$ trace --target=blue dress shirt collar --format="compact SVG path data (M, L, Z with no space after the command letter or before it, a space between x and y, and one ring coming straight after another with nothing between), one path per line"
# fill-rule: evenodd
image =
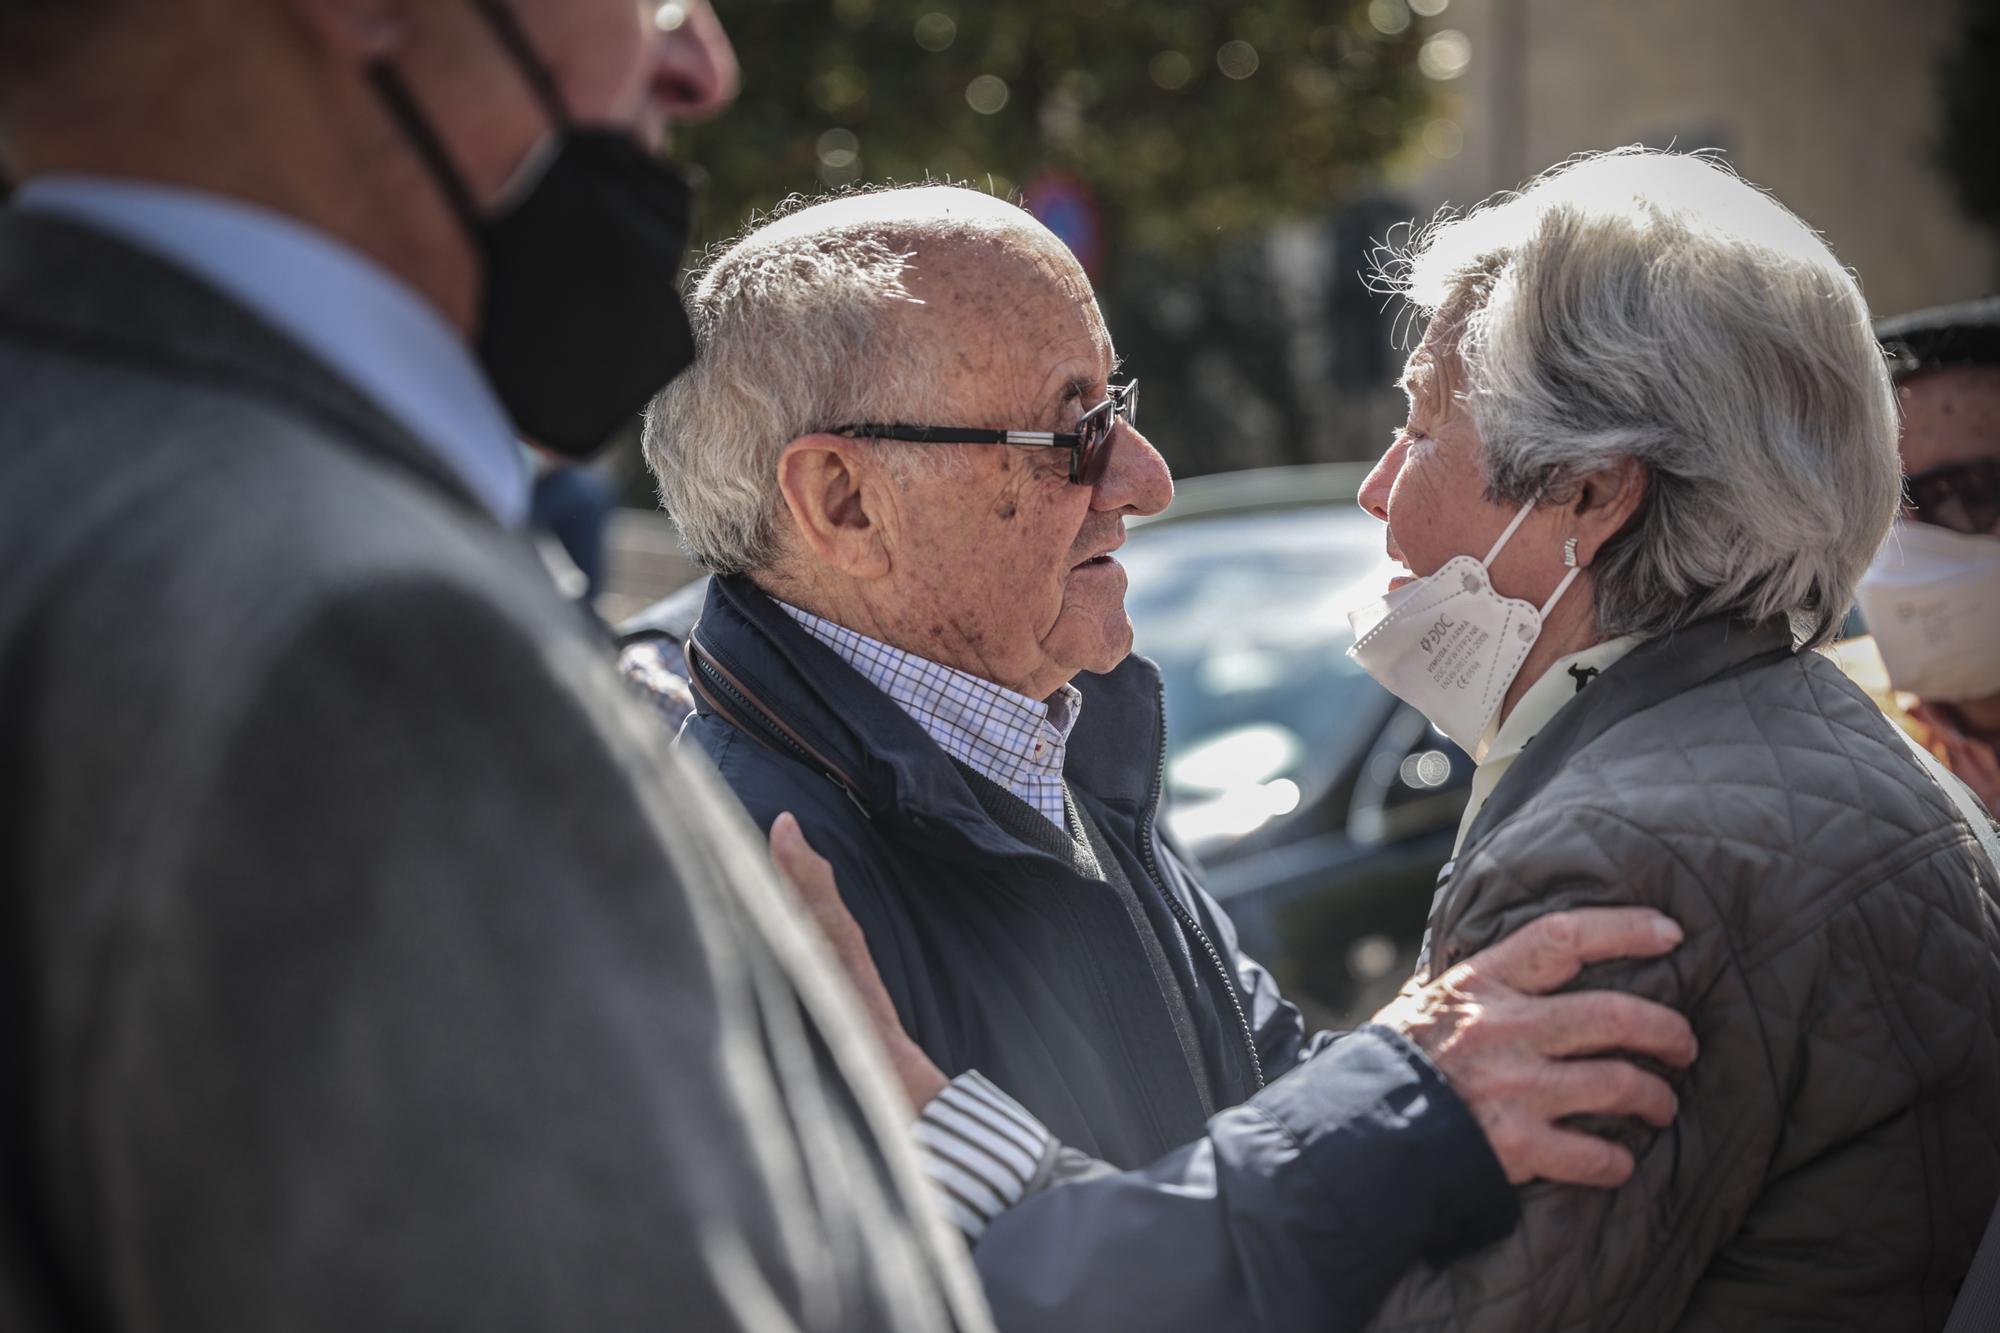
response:
M72 220L153 252L202 278L302 345L430 449L502 523L517 527L526 516L531 480L507 413L463 340L429 301L377 264L328 235L267 209L209 193L148 182L76 175L49 175L30 180L19 188L10 205Z

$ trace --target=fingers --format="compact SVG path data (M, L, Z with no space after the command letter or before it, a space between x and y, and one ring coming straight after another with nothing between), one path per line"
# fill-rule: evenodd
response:
M770 835L770 847L774 862L793 889L802 908L821 933L852 980L866 995L870 985L880 986L861 931L841 897L832 865L811 848L792 813L784 812L774 821Z
M1659 1129L1671 1125L1678 1108L1677 1098L1665 1080L1624 1060L1571 1061L1550 1067L1542 1093L1542 1119L1553 1122L1575 1115L1634 1116Z
M798 863L802 851L811 851L794 815L787 811L778 815L770 830L769 843L775 861L788 872Z
M1632 1154L1621 1146L1580 1131L1526 1122L1519 1125L1488 1126L1488 1133L1511 1183L1518 1184L1535 1179L1607 1189L1619 1187L1629 1180L1636 1166Z
M1515 989L1536 995L1551 991L1571 981L1585 965L1617 958L1659 956L1676 947L1683 937L1679 926L1669 918L1649 908L1581 908L1550 913L1533 921L1462 964L1469 972L1494 978Z
M1622 1060L1559 1063L1546 1068L1533 1087L1502 1103L1491 1103L1478 1114L1484 1130L1511 1183L1540 1179L1609 1189L1624 1184L1636 1168L1632 1153L1622 1146L1561 1123L1571 1116L1596 1115L1637 1118L1662 1130L1671 1125L1679 1104L1667 1082Z
M774 821L770 834L770 848L774 862L809 905L815 905L824 894L838 892L830 864L813 850L807 841L794 815L784 811Z
M1539 1046L1545 1054L1568 1057L1617 1051L1649 1056L1671 1066L1683 1067L1692 1063L1699 1049L1691 1025L1682 1014L1663 1005L1621 992L1596 991L1537 998L1526 1016L1540 1025Z
M909 1038L875 964L863 932L844 903L831 864L811 848L794 816L786 811L774 820L769 837L771 854L780 871L793 886L805 910L825 941L871 1024L886 1060L912 1111L920 1111L948 1082L930 1057Z

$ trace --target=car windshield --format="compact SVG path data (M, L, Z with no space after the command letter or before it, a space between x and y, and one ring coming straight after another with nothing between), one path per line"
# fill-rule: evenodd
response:
M1159 664L1165 683L1170 756L1167 789L1175 830L1198 850L1222 845L1321 796L1366 727L1379 721L1380 688L1345 655L1352 641L1346 613L1382 592L1396 567L1384 555L1382 524L1347 504L1325 504L1194 517L1135 528L1119 558L1128 568L1136 648Z

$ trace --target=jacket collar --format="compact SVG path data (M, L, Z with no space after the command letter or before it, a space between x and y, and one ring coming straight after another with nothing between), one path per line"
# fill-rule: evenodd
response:
M1782 618L1757 625L1718 615L1642 645L1606 670L1584 691L1565 705L1510 766L1468 831L1458 859L1462 859L1494 828L1529 803L1574 756L1618 723L1709 681L1788 658L1795 652L1791 630Z
M181 380L206 384L313 419L375 457L415 476L459 503L484 511L455 473L395 421L289 337L186 271L137 247L85 226L16 209L0 209L0 337Z
M720 698L704 700L703 712L727 711L749 705L777 730L779 748L799 747L812 765L841 785L869 817L941 852L972 850L982 855L1019 856L1024 848L987 816L957 768L914 719L808 633L746 577L713 577L701 617L690 638L690 664L706 660L726 686ZM1148 815L1157 802L1162 720L1158 672L1154 665L1134 654L1105 676L1085 673L1074 681L1085 701L1070 740L1065 774L1073 787L1130 816ZM704 685L702 667L695 665L696 687Z

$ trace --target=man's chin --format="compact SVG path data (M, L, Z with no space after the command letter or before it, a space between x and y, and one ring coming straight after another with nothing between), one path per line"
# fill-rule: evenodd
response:
M1084 658L1080 669L1095 674L1106 674L1117 668L1132 653L1134 638L1132 625L1121 609L1115 625L1106 625L1101 630L1098 644Z

